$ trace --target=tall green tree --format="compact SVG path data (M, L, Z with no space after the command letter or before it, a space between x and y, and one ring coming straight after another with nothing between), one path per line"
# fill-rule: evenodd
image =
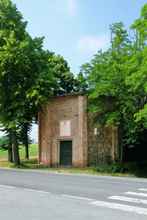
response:
M25 123L31 122L34 115L37 111L39 107L44 100L44 95L48 95L52 94L53 89L54 79L52 72L50 70L50 74L46 74L49 70L48 60L50 53L43 50L43 38L38 38L32 39L26 31L26 23L14 4L9 0L2 0L0 3L0 120L4 127L10 132L12 143L13 156L15 164L18 165L20 162L18 145L19 127L21 123ZM48 87L48 91L44 90Z
M140 18L135 21L131 27L130 31L132 36L129 36L122 23L116 23L110 26L111 36L110 43L110 48L104 52L100 51L96 54L90 63L84 64L82 70L88 77L90 91L90 95L89 95L91 106L90 110L97 113L97 121L102 124L115 125L119 127L122 147L121 146L122 151L124 147L128 145L136 145L140 141L140 137L144 135L145 130L147 126L147 74L146 69L147 51L147 3L142 9ZM122 160L123 151L120 158Z
M53 53L43 49L43 38L33 38L27 33L26 28L27 23L23 19L23 17L14 4L9 0L2 0L0 3L0 120L3 126L11 138L13 156L15 164L20 164L18 144L19 146L19 141L24 143L26 150L26 157L29 158L28 143L28 132L33 120L37 120L37 115L42 105L49 101L50 96L57 95L62 95L76 91L77 85L77 81L71 72L67 63L62 56L57 56Z
M63 95L72 93L81 92L85 91L87 87L85 78L82 73L81 73L76 76L71 72L67 62L62 56L53 54L52 55L49 59L49 67L52 71L54 75L56 82L56 84L54 88L54 95Z

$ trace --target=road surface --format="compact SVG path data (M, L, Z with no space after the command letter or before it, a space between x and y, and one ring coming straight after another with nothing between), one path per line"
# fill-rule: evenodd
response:
M70 175L47 173L49 172L10 170L0 169L0 219L5 220L47 220L90 220L147 220L147 180L145 179L132 178L108 177L84 175Z

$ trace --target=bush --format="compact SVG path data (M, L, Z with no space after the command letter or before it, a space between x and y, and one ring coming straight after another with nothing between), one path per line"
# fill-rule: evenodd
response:
M2 149L7 150L9 145L9 139L5 136L4 136L0 138L0 149Z
M116 174L114 173L124 173L122 174L127 173L132 174L139 177L147 177L147 161L144 161L140 162L136 162L120 163L113 163L109 165L110 164L99 165L93 169L97 172L104 173Z
M98 172L105 173L127 173L129 170L127 166L124 165L126 164L117 163L113 163L111 164L107 165L109 164L99 165L94 169Z

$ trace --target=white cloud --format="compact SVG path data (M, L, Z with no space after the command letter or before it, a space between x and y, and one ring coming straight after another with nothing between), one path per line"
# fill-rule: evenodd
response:
M76 15L77 7L76 0L67 0L68 10L68 11L70 15L71 16L75 16Z
M104 50L108 47L109 43L109 37L107 35L103 36L96 36L88 35L90 36L85 36L81 37L81 38L78 42L78 46L77 44L78 50L82 53L87 54L91 54L96 53L98 50L102 49Z

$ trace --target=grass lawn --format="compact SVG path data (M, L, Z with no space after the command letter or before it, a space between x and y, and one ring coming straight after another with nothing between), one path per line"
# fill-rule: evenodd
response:
M7 168L12 168L25 169L29 169L42 170L56 173L73 174L84 174L97 175L101 175L118 176L131 176L133 177L134 175L130 173L114 173L105 171L103 172L97 171L95 167L77 168L62 168L60 167L56 168L52 168L45 165L39 164L38 165L38 160L34 158L35 159L31 158L33 159L27 160L22 159L21 161L21 165L18 167L17 167L12 163L7 162L9 161L4 160L0 160L0 167Z
M37 158L38 154L38 145L36 144L31 144L30 147L30 151L29 149L30 154L30 158ZM0 151L0 160L7 160L8 155L6 154L8 154L7 151L1 150ZM20 158L23 159L25 158L25 148L22 146L20 146L19 150L20 148Z
M121 176L128 176L147 177L147 163L141 165L141 167L138 167L136 163L134 164L130 163L130 164L121 164L103 165L99 165L95 167L77 168L60 168L62 167L55 168L51 168L45 165L39 164L37 159L38 157L38 145L34 144L30 144L30 160L25 160L25 151L24 147L20 146L20 152L21 164L19 167L15 167L14 163L9 163L7 160L7 151L0 150L0 167L10 168L29 169L40 169L48 171L50 171L58 173L73 173L98 175L102 175Z

